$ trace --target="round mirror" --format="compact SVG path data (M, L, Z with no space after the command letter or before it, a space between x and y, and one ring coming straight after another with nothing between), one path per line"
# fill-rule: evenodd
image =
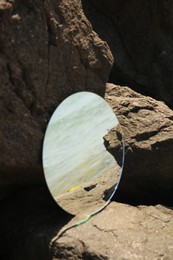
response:
M102 208L110 199L114 193L118 185L122 172L123 161L124 153L122 137L119 124L117 118L111 108L103 98L91 92L78 92L65 99L57 108L53 114L48 125L45 136L43 146L43 165L45 177L49 190L55 200L64 210L73 215L82 214L82 215L89 214Z

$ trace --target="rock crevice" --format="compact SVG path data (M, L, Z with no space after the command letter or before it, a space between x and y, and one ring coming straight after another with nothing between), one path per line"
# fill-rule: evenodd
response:
M173 62L172 55L173 57L173 37L172 30L173 26L172 21L172 1L163 2L141 1L140 2L132 1L128 4L124 1L118 0L114 1L110 0L106 1L90 0L89 1L83 0L83 5L86 16L90 21L95 31L99 34L102 39L107 41L110 47L114 57L115 63L111 72L109 81L119 85L126 85L145 95L149 95L157 99L162 100L169 106L172 108L173 94L172 88L173 80L172 74Z

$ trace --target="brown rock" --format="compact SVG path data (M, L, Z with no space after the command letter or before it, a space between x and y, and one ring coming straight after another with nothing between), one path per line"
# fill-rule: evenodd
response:
M117 194L117 198L123 198L127 201L131 201L131 203L153 203L159 202L172 203L173 197L173 126L173 111L168 108L164 103L155 100L150 97L143 96L126 87L122 87L111 84L107 84L107 86L105 98L111 106L118 117L122 130L125 142L126 149L125 164L122 179ZM107 138L107 148L111 153L116 155L117 144L116 143L116 134L118 131L113 130Z
M39 183L43 181L43 176L41 164L41 159L42 141L46 126L53 111L60 102L69 95L78 91L85 90L91 91L103 95L106 81L113 61L112 55L107 44L99 39L99 38L84 15L81 6L80 1L64 0L52 1L12 1L2 0L0 3L0 83L1 87L0 94L0 152L1 156L0 161L0 181L1 197L4 189L4 193L16 186L35 184Z
M143 206L135 207L123 204L113 202L103 211L84 224L66 231L60 238L55 240L52 244L52 254L54 255L54 259L107 259L111 260L118 259L172 259L173 255L172 237L173 235L173 214L172 210L160 205L155 206ZM71 226L69 222L67 226Z
M109 171L104 173L103 172L101 176L96 177L89 181L84 183L79 186L73 187L77 189L72 190L68 190L65 192L56 197L55 196L55 200L58 204L60 206L66 211L71 214L77 215L79 216L80 215L79 219L82 220L85 216L89 215L102 207L104 207L106 203L110 198L114 191L116 185L119 179L121 169L118 165ZM68 184L68 179L67 182Z
M173 253L172 239L173 235L173 211L166 207L160 205L154 206L141 206L135 207L124 204L113 202L103 211L90 219L89 221L82 225L71 229L67 231L59 238L57 238L57 233L61 235L61 231L77 222L62 211L54 202L46 188L30 188L0 203L1 212L0 217L0 228L1 232L0 241L0 260L15 260L24 259L28 260L71 259L108 259L112 260L117 259L173 259Z
M173 32L173 24L172 20L173 12L173 3L171 0L165 1L140 1L132 0L128 2L124 0L106 0L83 0L83 3L86 15L91 22L95 31L99 34L101 38L107 41L114 56L115 64L110 77L111 82L122 85L127 85L142 93L151 95L157 99L163 100L171 107L173 107L173 90L172 86L173 82Z

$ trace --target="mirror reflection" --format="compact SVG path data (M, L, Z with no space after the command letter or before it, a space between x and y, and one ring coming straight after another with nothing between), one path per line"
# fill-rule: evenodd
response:
M55 201L65 210L71 214L75 215L83 213L90 214L103 206L110 198L113 193L121 175L122 165L122 138L119 130L115 129L120 129L117 118L112 110L105 100L96 94L89 92L79 92L70 96L61 103L54 112L51 118L46 131L43 147L43 165L45 177L48 187ZM107 146L111 146L111 140L117 144L117 154L107 150Z

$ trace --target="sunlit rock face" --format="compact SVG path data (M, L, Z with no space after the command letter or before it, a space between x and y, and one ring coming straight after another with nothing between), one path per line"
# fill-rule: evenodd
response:
M101 40L93 30L90 24L83 13L80 1L38 1L10 1L2 0L0 4L0 84L0 94L1 99L0 106L0 152L1 156L0 161L0 166L1 170L0 177L0 198L4 189L4 195L16 187L43 183L43 177L41 163L41 158L42 140L48 121L56 106L65 98L69 95L78 91L85 90L92 91L103 96L105 87L113 61L112 55L107 44Z
M164 256L170 259L173 257L172 241L173 231L173 212L172 210L160 205L152 206L141 206L135 207L125 204L112 202L105 210L83 225L67 231L63 236L51 243L51 251L55 259L106 259L110 260L119 259L158 259Z
M114 202L111 203L107 208L84 224L67 231L58 239L57 233L76 223L69 215L62 210L54 203L45 187L40 189L39 187L26 190L1 203L0 226L1 230L0 243L1 241L0 253L1 259L17 260L20 259L35 259L39 260L60 259L109 259L114 260L115 256L120 259L126 258L131 259L138 258L159 259L162 254L170 260L173 256L172 242L173 232L173 211L169 208L160 205L152 206L139 206L135 207L130 205Z
M162 205L151 206L157 202L168 205L173 203L172 188L173 157L172 134L173 113L165 104L140 94L127 87L121 87L107 84L106 99L117 114L124 133L126 148L125 169L115 199L131 204L138 203L136 207L130 205L112 202L107 208L84 224L66 232L58 239L57 234L76 222L54 202L43 180L43 174L41 166L41 153L43 136L49 119L57 105L69 95L81 90L88 90L98 94L103 95L113 59L108 46L103 40L107 41L115 58L115 64L109 79L121 85L128 85L132 88L143 93L163 100L172 107L172 56L172 9L173 1L152 1L92 0L95 6L90 9L90 24L84 15L79 0L50 1L30 0L0 0L0 7L0 156L0 197L8 195L17 187L18 191L0 202L0 228L1 232L0 241L0 259L16 260L23 259L29 260L72 259L173 259L172 239L173 235L173 218L172 209ZM115 134L119 136L118 128L113 128L105 137L105 146L110 153L114 153L115 148L119 150L119 142L115 141ZM94 191L94 184L83 187L87 193ZM89 0L84 1L89 8ZM21 186L30 186L21 190ZM149 206L138 206L145 203ZM95 32L99 33L100 40Z
M120 123L125 143L126 151L125 165L122 178L116 197L135 203L151 203L162 202L172 204L173 194L172 184L173 182L173 163L171 158L173 157L173 111L167 107L164 103L155 100L150 97L144 96L134 91L127 87L122 87L111 84L107 84L105 98L112 108L116 113ZM118 129L112 129L106 137L106 145L108 150L112 153L117 149L118 145L116 136L119 132Z

